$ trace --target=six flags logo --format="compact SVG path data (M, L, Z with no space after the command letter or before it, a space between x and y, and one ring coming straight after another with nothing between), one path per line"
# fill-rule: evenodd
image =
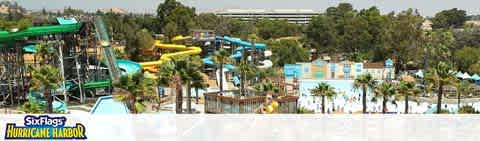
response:
M42 115L38 116L27 115L24 119L24 126L18 126L14 123L7 123L5 134L5 139L87 139L85 132L85 126L79 122L74 126L65 126L66 121L66 117L50 117L47 115Z

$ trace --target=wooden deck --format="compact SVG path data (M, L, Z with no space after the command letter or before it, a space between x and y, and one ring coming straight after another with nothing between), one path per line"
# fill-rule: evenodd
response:
M220 96L214 93L204 94L205 98L205 113L258 113L260 107L265 101L266 96L254 96L246 98L239 98L224 96ZM273 99L279 103L279 107L276 113L297 113L297 106L298 96L280 96Z

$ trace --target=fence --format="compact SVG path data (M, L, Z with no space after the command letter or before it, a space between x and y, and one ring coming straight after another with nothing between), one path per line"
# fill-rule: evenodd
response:
M220 96L215 93L211 93L209 94L204 94L205 98L205 113L256 113L265 100L265 96L254 96L246 98L239 98L223 96ZM283 96L279 97L273 99L278 102L279 106L277 110L278 113L297 113L297 104L298 96Z

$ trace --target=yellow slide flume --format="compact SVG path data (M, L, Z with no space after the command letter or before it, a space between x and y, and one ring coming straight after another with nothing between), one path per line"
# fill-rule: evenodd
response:
M184 45L170 44L163 44L159 41L155 41L155 42L154 46L159 48L161 49L165 49L178 50L178 52L170 53L166 53L161 56L159 60L155 61L145 62L140 63L143 69L144 70L152 72L156 72L157 70L158 65L170 60L171 57L185 56L188 55L195 55L200 54L202 50L201 49L200 47L188 47Z

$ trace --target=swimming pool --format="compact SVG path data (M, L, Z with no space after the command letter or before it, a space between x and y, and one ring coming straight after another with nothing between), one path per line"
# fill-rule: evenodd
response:
M310 90L316 87L319 83L324 82L333 86L338 94L333 100L327 99L325 105L326 111L333 111L334 107L337 110L341 110L345 113L349 113L358 112L362 111L361 94L361 90L353 90L353 80L300 80L300 88L299 107L302 107L313 110L316 112L321 112L321 98L312 96ZM409 113L431 113L436 110L436 104L431 104L424 102L419 103L414 101L409 101ZM378 99L377 102L372 102L373 94L371 91L367 91L367 111L381 112L382 108L382 98ZM404 101L396 101L394 105L391 101L387 103L387 112L399 113L404 111L405 107L404 105ZM446 106L450 113L458 113L457 104L442 104L442 108ZM475 103L464 103L461 105L469 105L473 106L476 110L480 110L480 101Z
M117 101L114 100L112 96L103 96L99 98L94 106L91 111L91 114L129 114L129 111L126 105L121 102Z
M316 87L319 83L324 82L334 87L336 92L340 94L331 100L327 98L326 103L326 111L332 111L334 106L336 110L337 109L343 109L347 112L352 112L361 111L361 104L358 98L362 92L353 89L353 80L300 80L300 85L299 90L300 88L299 106L302 107L313 110L316 112L320 112L321 108L321 98L312 96L310 90ZM371 93L367 91L367 99L371 99ZM369 102L367 105L368 107L372 106Z

